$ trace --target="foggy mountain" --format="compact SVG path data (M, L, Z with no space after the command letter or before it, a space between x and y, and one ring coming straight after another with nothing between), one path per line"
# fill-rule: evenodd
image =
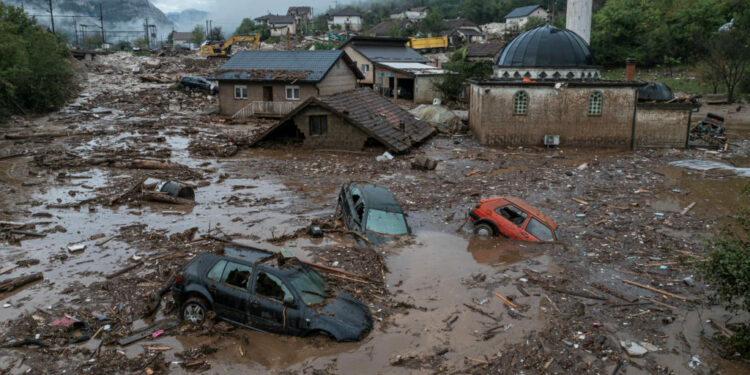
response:
M205 11L194 9L186 9L179 12L170 12L166 13L166 17L173 23L176 31L184 31L182 32L192 31L196 25L203 25L208 18L210 13Z
M120 40L131 40L144 38L146 18L149 24L156 25L156 39L166 39L167 34L172 31L173 24L164 13L147 0L101 0L97 1L83 0L55 0L53 4L54 19L56 31L67 34L74 40L74 30L78 29L78 37L88 37L101 32L99 16L99 4L101 3L106 38L108 42ZM4 3L17 6L22 6L28 14L35 16L38 23L50 27L50 22L48 2L44 1L14 0L2 0ZM84 35L82 29L86 30Z

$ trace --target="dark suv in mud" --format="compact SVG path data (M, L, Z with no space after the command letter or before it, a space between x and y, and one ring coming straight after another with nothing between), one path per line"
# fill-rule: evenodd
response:
M366 184L350 183L343 185L338 198L337 216L339 215L350 230L360 233L374 244L378 245L410 233L402 208L389 191L382 187Z
M340 293L335 297L329 295L328 286L324 279L309 266L293 258L283 258L260 251L243 249L241 253L247 259L239 259L205 253L199 254L183 268L172 287L172 294L180 309L180 317L187 322L199 324L205 320L208 310L214 310L218 318L243 327L263 332L273 332L301 336L313 333L322 333L333 337L339 341L358 341L372 329L372 318L367 306L345 293Z

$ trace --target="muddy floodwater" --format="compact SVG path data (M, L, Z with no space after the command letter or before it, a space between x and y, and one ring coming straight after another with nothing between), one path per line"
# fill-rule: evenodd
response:
M692 115L695 122L711 111L727 118L728 149L591 150L559 148L491 148L480 146L468 131L434 136L408 154L386 161L375 161L384 150L376 147L359 152L302 150L293 144L276 143L248 146L272 121L264 118L238 122L214 115L219 99L203 93L175 91L170 85L142 81L131 69L138 64L148 73L167 78L180 74L209 75L218 63L190 55L139 57L117 52L84 64L87 77L80 96L67 107L43 117L13 118L0 126L0 282L40 274L42 278L1 293L0 374L132 374L233 373L378 374L489 373L748 374L750 365L722 350L716 323L726 327L749 318L707 302L711 289L700 281L694 266L703 261L711 239L725 228L735 228L735 214L750 203L740 191L750 183L750 117L730 106L704 106ZM375 326L361 341L339 343L324 335L297 337L258 332L210 319L199 327L183 322L168 287L188 261L201 251L243 258L247 252L238 243L314 263L334 292L346 292L366 304ZM403 206L412 234L378 247L357 240L336 216L336 200L342 185L353 180L386 187ZM533 243L474 235L466 215L483 199L500 196L520 197L558 223L559 242ZM195 201L166 200L154 189L167 180L194 188ZM411 159L420 154L438 161L433 171L412 168ZM64 317L86 323L82 329L59 326ZM322 238L309 234L312 223L323 228ZM633 353L633 343L646 350Z

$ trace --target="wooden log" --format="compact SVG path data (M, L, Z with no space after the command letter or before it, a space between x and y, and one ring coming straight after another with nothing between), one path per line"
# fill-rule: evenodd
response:
M690 299L686 297L674 294L657 288L652 287L642 284L629 280L622 280L624 283L639 287L650 291L668 296L679 299L685 301L690 301Z
M10 230L10 233L15 234L19 234L27 236L38 237L46 237L46 234L42 233L33 232L20 230Z
M175 204L182 205L194 205L197 204L193 201L188 199L176 197L171 196L166 193L158 192L143 192L141 195L142 199L155 202Z
M481 309L471 305L464 303L464 307L465 306L471 310L496 321L499 322L502 320L485 311Z
M179 164L168 162L164 162L156 160L136 159L131 162L130 165L131 168L144 169L171 169L176 168L182 166Z
M599 283L592 283L592 286L604 292L631 303L635 302L639 299L637 297L629 296L613 290Z
M140 261L136 263L110 274L106 276L106 279L111 279L121 275L134 269L138 267L144 263Z
M22 276L16 278L5 280L0 282L0 292L4 293L9 292L33 282L43 279L43 273L34 273L34 274Z
M681 211L680 215L683 216L687 214L696 204L696 202L692 202Z
M154 300L148 310L144 314L143 318L146 318L152 315L156 312L161 304L161 300L164 294L166 294L170 289L176 278L176 274L172 274L168 280L154 293Z
M122 193L118 194L118 195L111 198L110 199L109 204L111 205L116 203L122 199L126 196L140 189L143 183L146 181L147 177L142 177L144 178L139 179L136 183Z

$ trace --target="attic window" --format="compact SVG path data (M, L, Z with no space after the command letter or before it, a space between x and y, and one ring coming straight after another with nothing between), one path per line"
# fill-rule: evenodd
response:
M529 94L524 91L517 91L514 95L513 99L514 107L514 115L524 115L527 113L529 98Z

